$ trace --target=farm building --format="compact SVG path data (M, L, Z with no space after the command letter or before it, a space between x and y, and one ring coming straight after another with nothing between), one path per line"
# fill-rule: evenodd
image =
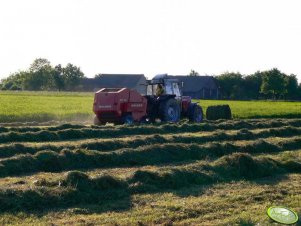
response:
M82 90L85 91L92 91L94 92L102 88L124 88L124 87L137 90L138 92L142 94L146 94L146 79L144 75L142 74L101 74L99 77L95 78L84 78L82 82Z
M124 87L137 90L140 94L146 94L146 77L142 74L102 74L96 78L85 78L82 80L81 91L94 92L102 88L124 88ZM190 96L195 99L218 99L219 95L219 92L217 84L213 76L171 76L179 79L181 85L183 81L183 86L182 90L184 96Z
M188 96L190 96L195 99L218 99L220 94L219 93L218 85L217 84L213 76L172 76L179 79L180 83L183 82L183 86L182 91L183 91L183 95Z

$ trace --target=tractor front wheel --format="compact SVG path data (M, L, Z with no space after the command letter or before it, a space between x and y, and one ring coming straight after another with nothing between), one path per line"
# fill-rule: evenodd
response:
M178 122L180 119L180 106L176 100L174 99L168 99L168 100L163 102L160 104L161 120L167 122Z
M188 113L188 117L190 122L199 123L203 121L203 112L201 106L197 105L198 104L194 104L192 105L191 105Z

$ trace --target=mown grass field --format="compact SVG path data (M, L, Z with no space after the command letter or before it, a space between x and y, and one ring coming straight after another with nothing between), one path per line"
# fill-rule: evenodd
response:
M92 106L94 94L92 93L78 93L56 92L2 92L0 94L0 123L15 122L44 122L53 120L56 121L66 121L91 122L93 118ZM301 117L301 102L261 101L230 101L200 100L199 102L205 114L206 108L210 105L225 104L229 104L232 110L233 118L290 118Z
M93 93L18 92L17 92L0 92L0 225L242 225L278 225L269 221L265 210L272 205L283 205L292 208L301 215L301 102L245 101L218 101L200 100L205 113L208 105L230 104L234 120L206 121L200 124L190 124L185 121L175 124L160 124L121 126L91 126L93 115L92 108Z
M207 122L196 124L189 123L122 126L93 126L74 124L68 124L46 127L34 126L0 127L0 225L177 225L276 225L269 220L266 214L267 208L272 205L283 205L291 208L301 215L301 119L253 119Z

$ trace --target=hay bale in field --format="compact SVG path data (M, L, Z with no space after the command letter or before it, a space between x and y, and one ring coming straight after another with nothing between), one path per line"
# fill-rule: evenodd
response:
M208 106L207 110L206 111L206 118L209 120L228 119L231 119L232 117L231 110L229 106L230 105L216 105L212 106Z

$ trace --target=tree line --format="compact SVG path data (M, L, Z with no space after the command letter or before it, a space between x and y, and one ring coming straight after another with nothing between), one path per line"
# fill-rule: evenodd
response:
M265 71L258 71L253 74L249 75L243 75L239 73L227 72L215 77L221 92L221 98L224 99L278 99L297 100L301 100L301 84L299 84L296 75L292 74L288 75L282 72L276 68L273 69Z
M214 77L217 82L220 92L220 97L223 99L278 99L301 100L301 86L298 82L296 75L292 74L288 75L275 68L267 71L258 71L250 75L242 75L241 73L227 72ZM27 90L40 91L44 90L61 91L68 91L79 90L84 74L79 67L69 63L64 67L60 64L53 67L47 59L43 58L36 58L27 70L17 72L10 75L6 78L1 80L0 85L0 90ZM189 74L191 76L199 76L198 72L191 70ZM94 76L98 77L99 75Z
M298 80L296 75L292 74L288 75L282 72L276 68L265 71L258 71L253 74L249 75L242 75L241 73L227 72L217 76L214 76L220 92L220 97L223 99L237 99L235 100L244 99L282 99L297 100L301 100L301 83L298 85ZM190 70L189 76L200 76L200 74L194 70Z
M36 58L27 70L17 72L10 75L6 78L1 80L0 87L1 90L29 90L38 91L45 90L70 91L75 90L80 85L82 77L84 79L84 73L80 69L80 68L70 63L69 63L64 67L60 64L53 67L47 59L43 58Z

